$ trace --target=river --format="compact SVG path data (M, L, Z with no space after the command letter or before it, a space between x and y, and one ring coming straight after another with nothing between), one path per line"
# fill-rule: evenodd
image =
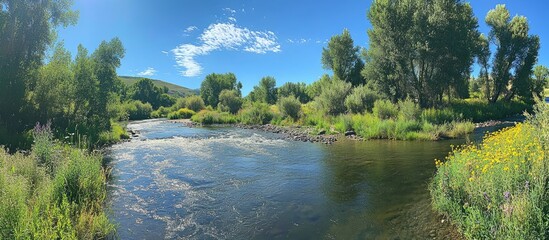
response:
M228 128L191 128L161 120L132 122L128 127L140 131L140 137L111 147L108 151L109 164L112 168L112 178L109 182L109 204L112 219L117 225L117 234L122 239L398 239L455 238L455 231L431 210L427 185L435 170L434 159L446 157L452 144L459 145L466 140L427 141L389 141L385 140L363 141L342 140L332 145L317 144L285 140L280 135L251 130Z

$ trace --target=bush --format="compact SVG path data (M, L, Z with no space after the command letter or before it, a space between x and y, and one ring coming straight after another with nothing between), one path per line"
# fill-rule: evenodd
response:
M240 117L240 122L244 124L266 124L270 122L273 118L273 114L270 110L269 104L257 102L253 102L247 106L241 111L239 115Z
M126 102L123 106L124 111L126 112L129 118L129 120L137 120L146 119L150 118L151 114L153 111L152 105L149 103L142 103L142 102L138 100L134 100L132 101Z
M280 111L284 117L290 117L294 120L298 120L301 110L301 104L299 100L293 96L288 96L290 97L283 97L279 99L278 108L279 106Z
M236 90L230 90L224 89L226 90L222 90L219 96L219 102L218 107L220 111L227 111L233 114L235 114L241 109L243 102L243 101L239 94Z
M330 115L335 116L345 112L346 108L345 107L345 100L351 89L351 83L336 79L333 79L327 86L322 88L322 92L320 94L317 98L317 100L321 107L324 113Z
M379 96L375 92L363 85L361 85L354 88L351 93L346 98L344 103L348 111L352 113L362 113L367 110L367 111L371 111L373 107L375 101L379 99Z
M191 117L192 122L197 122L203 124L209 125L210 124L232 124L237 122L237 120L236 116L226 112L222 112L222 113L214 111L206 110L202 110L196 114Z
M378 117L380 119L395 119L398 115L399 111L397 106L388 100L378 100L374 102L373 112L374 116Z
M422 111L418 104L414 102L410 99L406 99L406 100L398 102L398 107L400 112L399 115L402 119L409 120L419 120Z
M151 113L151 118L163 118L167 117L167 115L171 112L170 108L165 107L161 106L160 108L156 110Z
M205 108L205 104L203 100L200 96L193 95L186 98L186 102L185 107L195 112L199 112L201 110Z
M434 209L448 216L460 229L467 239L545 239L548 231L549 221L547 217L547 210L549 206L549 200L547 193L547 182L549 178L549 169L545 147L539 137L539 128L547 129L547 125L533 127L529 122L488 135L479 146L469 145L454 149L446 161L435 160L437 167L437 172L430 185L430 189Z
M490 103L486 101L473 99L468 99L466 100L457 100L450 103L449 107L450 111L454 112L463 119L470 120L476 122L481 122L491 120L501 119L519 114L521 114L525 111L532 111L532 105L524 103L525 102L515 100L508 102L503 101L499 101L494 103Z
M186 108L183 108L176 111L169 113L167 116L168 119L188 119L192 117L192 116L196 114L194 111Z
M187 99L191 97L191 96L187 98L178 98L175 103L171 106L169 112L171 112L176 111L180 109L188 107L187 106Z

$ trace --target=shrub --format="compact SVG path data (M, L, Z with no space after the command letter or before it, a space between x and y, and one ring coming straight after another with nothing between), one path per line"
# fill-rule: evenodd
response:
M400 112L399 115L402 118L406 120L419 120L420 118L421 113L421 109L417 103L408 98L407 100L401 101L398 102L398 107Z
M330 115L335 116L345 112L345 100L351 89L351 83L336 79L333 79L327 86L322 88L320 95L316 98L324 113Z
M201 110L205 108L205 104L203 100L200 96L193 95L186 98L186 102L185 107L195 112L199 112Z
M395 119L398 115L399 111L397 106L388 100L378 100L374 102L373 112L374 116L378 117L380 119Z
M222 90L219 96L219 102L218 106L219 110L223 111L227 111L233 114L235 114L241 109L243 102L243 101L239 94L236 90L230 90L224 89L226 90Z
M165 107L161 106L160 108L156 110L151 113L151 118L163 118L167 117L167 115L171 112L170 108Z
M273 118L273 114L270 110L269 104L257 102L253 102L243 109L239 114L241 123L246 124L266 124L270 122Z
M221 112L221 113L214 111L206 110L202 110L196 114L191 117L191 121L208 125L211 124L232 124L237 122L237 117L227 112Z
M346 98L344 103L348 111L352 113L362 113L367 110L367 111L371 111L373 107L374 102L380 98L375 92L363 85L353 88L351 92Z
M188 119L192 117L192 116L196 114L194 111L186 108L182 108L174 112L169 113L167 116L168 119Z
M177 98L176 102L171 106L169 112L177 111L178 110L182 108L186 108L187 106L187 99L191 97L190 95L188 98Z
M290 117L294 120L297 120L301 111L301 104L299 100L292 95L292 96L287 97L283 97L279 99L278 107L280 111L284 117Z
M123 109L127 114L129 118L129 120L137 120L146 119L150 118L151 114L153 111L152 105L149 103L142 103L141 101L137 100L132 100L134 101L127 102L123 105Z

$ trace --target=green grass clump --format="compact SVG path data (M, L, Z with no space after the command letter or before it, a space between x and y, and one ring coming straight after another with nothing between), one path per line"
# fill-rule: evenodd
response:
M509 102L501 101L493 103L476 99L468 99L466 100L457 100L450 103L448 109L453 112L457 115L464 119L470 120L474 122L484 122L484 121L501 119L519 114L521 114L525 111L532 111L532 105L521 101L515 100Z
M178 110L170 113L167 116L168 119L188 119L192 117L192 116L196 114L196 112L192 110L186 108L182 108Z
M241 110L239 114L240 122L244 124L265 124L270 123L274 116L273 112L271 110L269 105L265 103L255 102L254 103L248 104Z
M195 122L208 125L211 124L233 124L237 122L237 117L227 112L220 112L208 110L201 110L201 111L191 117L191 121Z
M106 179L101 156L87 153L83 150L61 145L52 141L46 128L42 128L43 132L35 132L36 141L30 154L25 155L21 153L9 154L1 147L0 152L0 239L98 239L105 238L115 231L114 225L109 221L104 210L104 203L106 196Z

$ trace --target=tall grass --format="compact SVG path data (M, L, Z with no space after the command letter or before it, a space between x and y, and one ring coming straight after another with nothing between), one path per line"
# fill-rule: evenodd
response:
M31 153L27 155L21 153L9 154L1 147L0 152L0 239L97 239L104 238L115 231L114 225L108 221L103 205L106 195L106 180L101 156L88 153L82 150L60 145L51 141L49 129L39 126L39 131L35 131L36 140Z
M437 172L430 185L430 190L434 209L449 217L459 228L467 239L547 239L549 230L549 196L547 190L549 178L549 161L547 152L549 148L549 107L542 103L538 103L535 117L531 116L527 122L486 136L481 144L464 146L453 150L445 160L435 160L437 167Z

